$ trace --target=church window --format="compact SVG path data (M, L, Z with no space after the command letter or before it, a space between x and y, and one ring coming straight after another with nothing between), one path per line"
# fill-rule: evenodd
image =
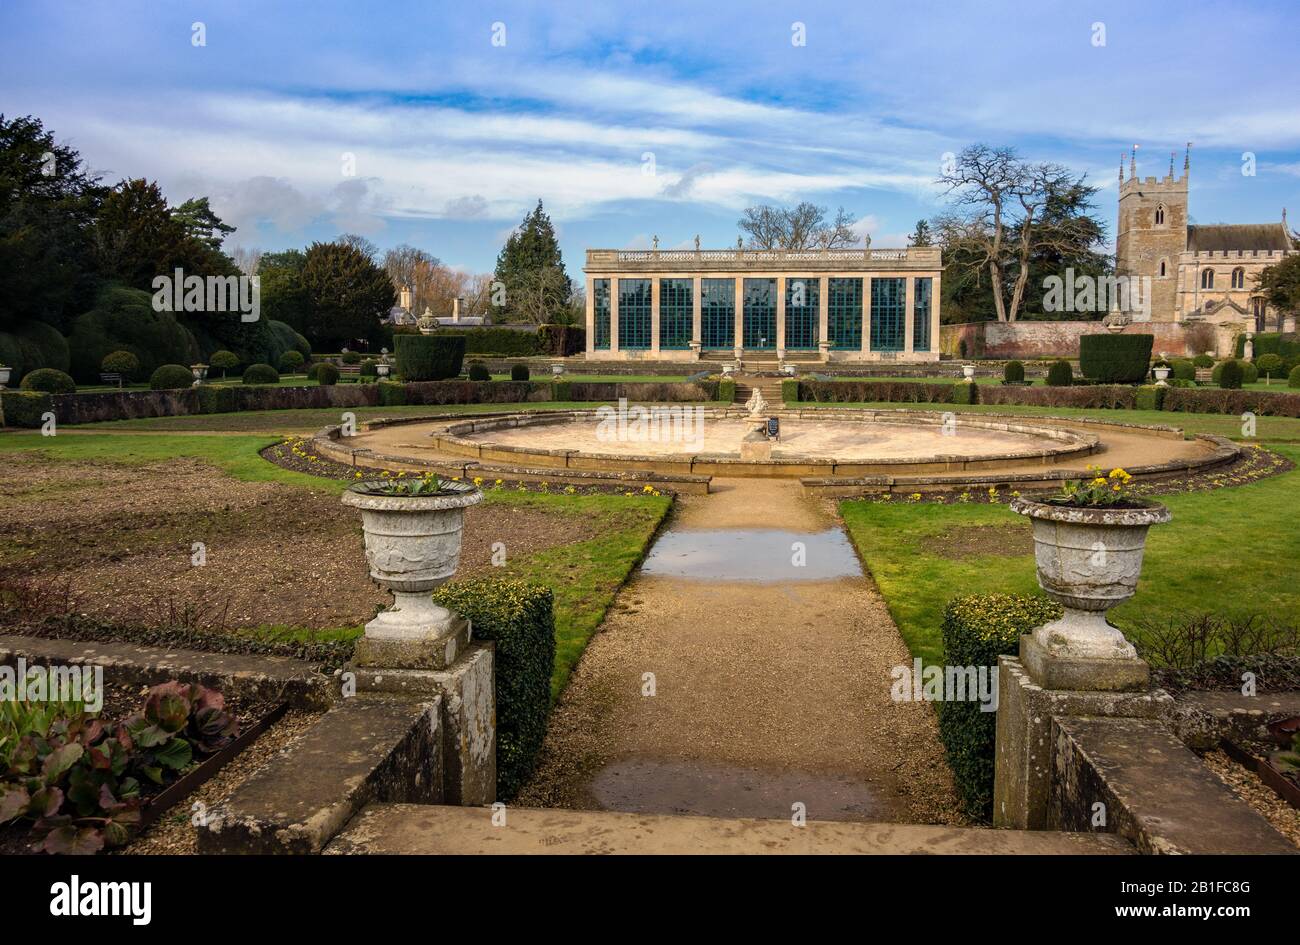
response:
M1165 210L1162 204L1156 207L1155 216L1155 223L1158 225L1163 225L1165 221Z
M1244 285L1245 273L1243 268L1238 267L1233 270L1231 278L1231 287L1234 289L1244 289Z
M1203 289L1213 289L1214 285L1214 270L1206 268L1201 271L1200 287Z
M1158 273L1160 278L1165 278L1168 274L1168 262L1162 258L1159 263Z

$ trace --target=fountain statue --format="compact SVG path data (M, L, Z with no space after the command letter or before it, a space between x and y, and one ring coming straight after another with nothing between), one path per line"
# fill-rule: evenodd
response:
M768 410L768 405L758 388L754 388L748 400L744 406L752 418L757 418Z
M745 461L763 462L770 461L772 447L767 432L767 418L766 413L769 407L758 388L754 388L745 404L751 428L742 438L740 449L741 459Z

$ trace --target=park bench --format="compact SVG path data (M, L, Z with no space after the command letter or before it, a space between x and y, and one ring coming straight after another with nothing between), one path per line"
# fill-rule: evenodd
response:
M123 376L119 373L101 373L99 376L102 383L107 384L116 384L120 389L123 385Z

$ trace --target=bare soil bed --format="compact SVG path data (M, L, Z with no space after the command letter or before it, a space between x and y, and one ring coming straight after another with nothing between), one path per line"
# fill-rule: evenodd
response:
M0 598L6 583L33 578L49 582L45 594L69 596L55 608L140 626L167 623L215 629L272 626L332 628L358 625L388 601L367 575L359 516L342 507L336 493L273 483L239 481L198 460L182 459L150 465L55 461L36 453L12 452L0 469L0 518L7 526L0 540ZM459 578L489 570L494 542L505 542L513 559L540 549L594 538L600 525L586 518L487 503L468 509ZM191 563L196 541L204 546L205 564Z

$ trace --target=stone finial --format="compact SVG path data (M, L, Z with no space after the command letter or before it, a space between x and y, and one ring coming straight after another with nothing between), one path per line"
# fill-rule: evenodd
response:
M653 248L656 252L659 247L659 239L657 235L654 235L652 241Z
M1133 144L1130 159L1130 179L1136 179L1136 151L1140 145Z
M1176 151L1171 151L1170 158L1169 177L1172 178L1174 174L1174 164L1176 155Z
M694 238L694 245L696 253L700 252L701 242L700 237L697 233Z
M1190 152L1191 142L1188 142L1186 146L1184 169L1185 174L1190 171Z
M1121 185L1124 183L1124 159L1125 155L1122 151L1120 157L1118 178Z

